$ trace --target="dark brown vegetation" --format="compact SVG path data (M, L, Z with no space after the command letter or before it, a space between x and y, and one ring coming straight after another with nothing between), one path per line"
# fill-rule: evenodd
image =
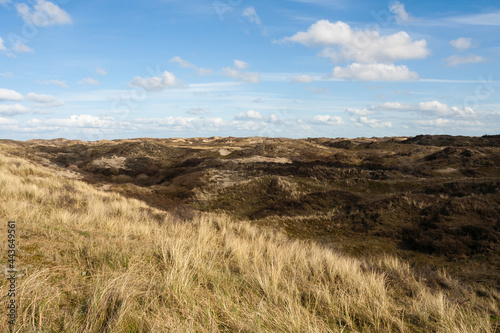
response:
M42 163L67 168L87 182L140 199L158 208L175 211L180 219L191 219L198 211L227 213L236 218L282 229L295 238L310 239L357 256L377 256L384 253L395 254L407 260L431 283L440 283L432 278L435 271L443 267L455 277L469 283L487 284L500 288L500 136L464 137L422 135L411 138L334 139L322 138L296 140L277 138L205 138L183 139L141 139L88 142L62 140L11 142L12 152Z

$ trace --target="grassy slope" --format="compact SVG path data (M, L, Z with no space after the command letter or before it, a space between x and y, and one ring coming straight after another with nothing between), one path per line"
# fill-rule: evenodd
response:
M87 184L58 175L54 170L35 165L23 159L8 157L0 148L0 221L16 220L18 237L18 268L23 275L18 278L18 331L69 332L213 332L221 331L262 332L272 331L307 332L374 332L494 332L496 326L489 316L499 310L493 299L480 298L443 274L442 278L447 284L447 290L431 290L418 280L407 265L393 258L365 261L342 256L309 242L291 240L281 234L244 223L235 223L222 216L200 215L191 222L178 222L167 213L150 207L141 202L98 190ZM6 315L0 318L0 331L6 331ZM1 294L6 296L6 279L1 282ZM4 222L0 234L6 238ZM6 266L5 255L1 265Z

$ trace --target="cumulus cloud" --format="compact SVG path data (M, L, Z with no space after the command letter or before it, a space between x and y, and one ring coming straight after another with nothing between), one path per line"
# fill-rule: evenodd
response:
M418 104L419 110L424 111L429 111L438 114L452 116L475 116L476 112L472 108L468 107L460 108L455 106L451 107L446 104L436 101L432 101L430 102L422 102Z
M77 83L80 84L94 85L96 86L100 85L100 82L98 80L91 78L85 78L81 80Z
M450 44L454 47L459 51L463 51L472 47L472 39L470 38L464 38L462 37L455 40L450 41Z
M364 116L375 113L375 112L367 109L366 109L346 108L346 112L352 115L359 116Z
M331 77L351 80L370 81L399 81L418 80L419 78L418 74L409 70L406 66L402 65L386 64L365 64L353 63L345 67L336 66L330 76Z
M19 104L14 104L12 105L0 105L0 114L2 115L9 116L13 116L21 114L29 113L29 109Z
M66 82L67 81L55 80L45 80L43 81L35 81L39 84L48 85L56 85L60 87L67 88L68 86Z
M19 101L23 100L23 95L13 90L0 88L0 101Z
M331 58L333 62L348 61L353 61L361 63L391 63L402 60L417 59L422 59L427 57L430 53L427 47L427 43L425 39L414 41L406 32L402 31L391 35L382 36L376 31L354 31L348 24L341 21L333 23L327 20L320 20L309 27L307 31L303 32L299 32L292 36L284 38L283 41L298 43L308 46L322 46L327 47L321 52L321 56Z
M254 8L255 7L250 6L245 8L242 15L250 22L259 25L263 24L262 23L260 18L257 14Z
M68 13L59 7L55 4L49 1L43 0L37 0L35 5L31 9L27 4L21 3L16 5L17 10L26 23L41 27L56 25L60 25L69 24L72 22L71 18Z
M456 120L441 118L436 118L438 119L424 120L419 120L415 121L415 124L424 127L461 127L468 126L466 127L475 126L481 126L482 124L481 122L477 121L470 121Z
M173 73L166 71L161 75L156 77L145 78L138 76L135 77L130 84L131 87L138 87L143 88L149 91L160 91L180 85L180 83Z
M135 119L133 125L136 129L159 130L164 130L166 129L174 131L187 130L196 130L198 134L200 130L217 130L222 127L227 125L226 121L220 118L207 118L185 117L174 117L170 116L163 118L157 118Z
M402 23L406 22L411 21L412 17L406 12L405 5L398 1L395 1L390 4L389 8L390 12L394 14L394 17L398 23Z
M312 83L314 80L311 76L307 75L299 75L294 77L289 81L292 83Z
M9 118L0 117L0 125L15 125L19 122L17 120Z
M55 126L68 127L91 128L106 128L111 126L115 123L115 119L111 117L97 117L90 115L73 115L68 118L52 119L39 120L35 118L27 122L28 125L33 126Z
M96 68L96 72L100 75L107 75L107 71L105 69L101 68Z
M256 83L260 82L260 76L258 73L250 72L242 72L238 70L233 68L226 67L222 69L222 72L224 76L228 77L242 81L249 83Z
M235 68L239 70L243 70L248 68L249 66L249 64L247 62L240 60L235 59L234 62L234 68Z
M89 115L73 115L67 118L43 119L31 119L24 124L26 129L41 131L42 130L54 132L59 131L66 134L69 130L76 133L97 134L102 134L104 129L110 133L117 130L130 131L162 131L169 130L173 131L188 130L198 133L205 130L216 131L222 127L230 128L233 122L225 121L220 118L175 117L155 118L140 118L129 121L119 121L111 117L100 117Z
M437 101L432 101L428 102L421 102L418 104L418 108L423 111L430 111L438 113L445 113L449 110L448 105L445 104Z
M343 118L338 116L322 115L317 115L313 117L313 122L317 124L328 125L343 125L344 123Z
M275 114L270 114L272 115L268 118L268 122L276 124L281 124L283 123L279 117Z
M213 70L201 67L199 67L193 64L186 60L185 60L178 56L171 58L170 62L176 63L182 68L188 68L193 69L195 70L197 75L204 76L211 75L215 72Z
M235 116L235 120L232 124L245 130L259 130L263 128L268 128L270 124L279 125L283 124L283 122L276 114L272 114L268 117L263 116L260 112L252 110L245 111L247 112L242 112Z
M475 116L476 112L472 108L468 107L464 107L462 108L454 106L450 106L447 104L435 100L433 101L421 102L416 104L412 104L396 102L387 102L376 105L370 106L369 111L407 111L420 112L443 116L448 116L471 117Z
M208 109L206 109L199 107L197 108L192 108L186 111L186 113L193 115L200 115L209 114L212 112Z
M249 111L239 113L235 118L235 119L240 120L260 120L265 118L257 111L251 110L247 110Z
M376 119L370 119L364 116L358 118L357 123L357 124L361 125L365 125L372 128L390 128L392 127L392 123L390 121L386 121L386 122Z
M453 55L445 59L446 65L449 67L453 67L458 66L463 64L476 63L480 63L485 61L485 58L481 57L482 56L474 55L470 54L470 55L464 57L457 55Z
M412 107L412 105L398 102L385 102L380 104L376 105L370 107L370 110L397 110L401 111L414 109L414 110L419 108L415 106Z

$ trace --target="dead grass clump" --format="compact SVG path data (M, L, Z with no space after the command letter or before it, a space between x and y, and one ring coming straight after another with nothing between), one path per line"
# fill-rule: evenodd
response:
M132 182L132 177L124 174L120 174L118 175L112 176L112 181L116 183L125 183Z

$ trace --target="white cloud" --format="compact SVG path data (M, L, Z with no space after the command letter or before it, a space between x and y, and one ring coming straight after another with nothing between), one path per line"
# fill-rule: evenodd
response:
M376 111L400 111L417 110L419 106L405 103L395 102L386 102L379 104L370 106L369 110Z
M468 107L461 108L455 107L450 107L446 104L436 101L429 102L422 102L418 104L418 110L423 111L428 111L432 112L436 114L452 116L474 116L476 113L472 108Z
M257 14L254 8L255 7L250 6L245 8L242 15L250 22L259 25L263 24L262 23L260 18Z
M101 84L100 83L98 80L91 78L84 78L77 83L80 84L84 84L93 85L97 86Z
M199 107L197 108L192 108L186 111L186 113L193 115L200 115L209 114L212 112L208 109L206 109Z
M282 122L277 115L273 114L272 113L268 120L270 123L281 124Z
M464 38L462 37L455 40L450 41L450 44L454 47L459 51L463 51L472 47L472 39L470 38Z
M31 8L27 5L23 3L15 5L17 10L26 23L41 27L56 25L70 24L72 22L71 18L68 13L59 7L55 4L49 1L43 0L37 0L33 8Z
M15 104L11 105L0 105L0 114L7 116L11 116L28 113L29 109L19 104Z
M312 77L308 75L299 75L295 77L294 77L289 81L292 83L311 83L314 81Z
M417 73L410 71L405 65L383 64L363 64L353 63L345 67L336 66L330 75L331 77L351 80L372 81L399 81L418 80L419 77Z
M405 32L401 31L392 35L380 36L379 32L373 30L367 31L355 31L347 24L341 21L332 23L327 20L320 20L310 26L306 32L299 32L292 36L284 38L283 41L299 43L308 46L319 46L332 47L336 46L336 48L327 48L322 51L320 55L324 57L330 57L334 62L347 61L354 61L362 63L391 63L396 61L412 59L422 59L427 57L431 53L428 49L426 40L413 41L409 35Z
M243 130L256 131L258 130L269 129L270 124L278 125L282 125L283 121L274 113L268 117L264 117L260 112L252 110L247 110L249 111L239 113L235 118L235 120L230 124L228 126L237 128Z
M196 74L200 76L208 76L214 74L214 71L211 69L199 67L196 70Z
M496 11L483 14L475 14L457 17L451 18L450 21L462 24L475 25L499 26L500 26L500 11Z
M338 116L322 115L317 115L313 117L313 122L316 123L326 125L343 125L344 123L343 118Z
M4 100L15 101L19 101L23 100L23 95L13 90L0 88L0 101L6 101Z
M50 95L31 93L30 93L26 95L27 99L39 104L43 104L46 107L53 107L60 106L64 105L64 102L56 100L55 96Z
M160 130L164 131L166 129L174 131L189 130L198 132L209 130L217 130L222 127L227 126L227 122L220 118L208 118L182 117L171 117L158 118L134 119L134 123L129 126L134 126L134 129Z
M234 67L239 70L243 70L248 68L249 66L249 64L247 62L235 59L234 62Z
M178 63L178 65L182 68L191 68L193 69L198 67L195 65L185 60L178 56L176 56L169 60L171 62Z
M249 111L239 113L235 118L235 119L240 120L260 120L264 118L259 112L252 110L247 110Z
M459 65L473 63L480 63L485 61L485 58L484 58L480 56L470 54L470 55L464 57L457 55L453 55L445 59L446 65L450 67L454 67Z
M160 91L180 85L180 83L173 73L166 71L161 75L156 77L142 78L144 77L136 76L130 84L130 86L143 88L149 91Z
M454 116L466 117L467 116L474 116L476 115L476 111L469 107L460 108L456 107L451 107L448 112L449 115Z
M437 101L433 101L429 102L420 102L418 105L420 110L426 111L430 111L438 113L445 113L449 110L448 105L445 104Z
M107 75L107 71L105 69L101 68L96 68L96 72L101 75Z
M17 41L14 46L13 49L15 52L20 53L28 53L33 52L33 48L32 50L30 47L19 41Z
M374 128L390 128L392 127L392 123L389 121L384 122L380 120L376 119L368 119L367 117L361 116L363 117L359 117L358 122L360 124L368 126Z
M0 77L9 78L13 77L13 76L12 72L6 72L4 73L0 73Z
M33 92L26 94L26 98L37 103L41 103L45 104L48 103L53 103L56 101L55 97L50 95L41 94L31 93Z
M8 49L4 46L3 42L4 44L4 41L3 40L0 36L0 51L4 51Z
M12 2L10 1L12 0L0 0L0 5L6 5Z
M405 9L405 5L398 1L394 1L396 2L391 3L389 9L391 13L393 13L397 23L402 23L410 21L412 20L411 16L407 13Z
M41 120L35 118L27 122L27 125L32 126L56 126L69 127L92 128L106 128L110 127L115 124L115 119L111 117L97 117L89 115L73 115L68 118L56 119L51 119Z
M415 104L411 104L396 102L387 102L376 105L370 106L369 111L409 111L429 113L437 115L446 116L472 117L476 115L476 113L473 109L469 107L465 107L461 108L454 106L451 107L443 102L435 101L422 102Z
M330 90L329 88L325 88L309 87L311 88L307 88L307 90L313 93L318 94L330 94Z
M232 68L227 67L222 69L223 74L224 76L232 78L249 83L256 83L260 82L260 76L258 73L248 72L242 72Z
M418 125L425 127L461 127L468 126L466 127L475 126L481 126L482 124L481 122L477 121L468 121L458 120L460 121L450 119L440 118L436 118L438 119L424 120L419 120L415 121L415 124Z
M19 122L17 120L9 118L0 117L0 125L15 125Z
M67 81L55 80L45 80L43 81L36 81L37 83L45 85L56 85L65 88L69 87L68 86L66 82Z
M346 111L348 113L357 116L364 116L375 113L375 112L367 109L365 109L347 108Z
M188 68L196 70L197 75L202 76L213 75L214 71L210 69L199 67L185 60L178 56L171 58L170 62L178 63L178 65L182 68Z

